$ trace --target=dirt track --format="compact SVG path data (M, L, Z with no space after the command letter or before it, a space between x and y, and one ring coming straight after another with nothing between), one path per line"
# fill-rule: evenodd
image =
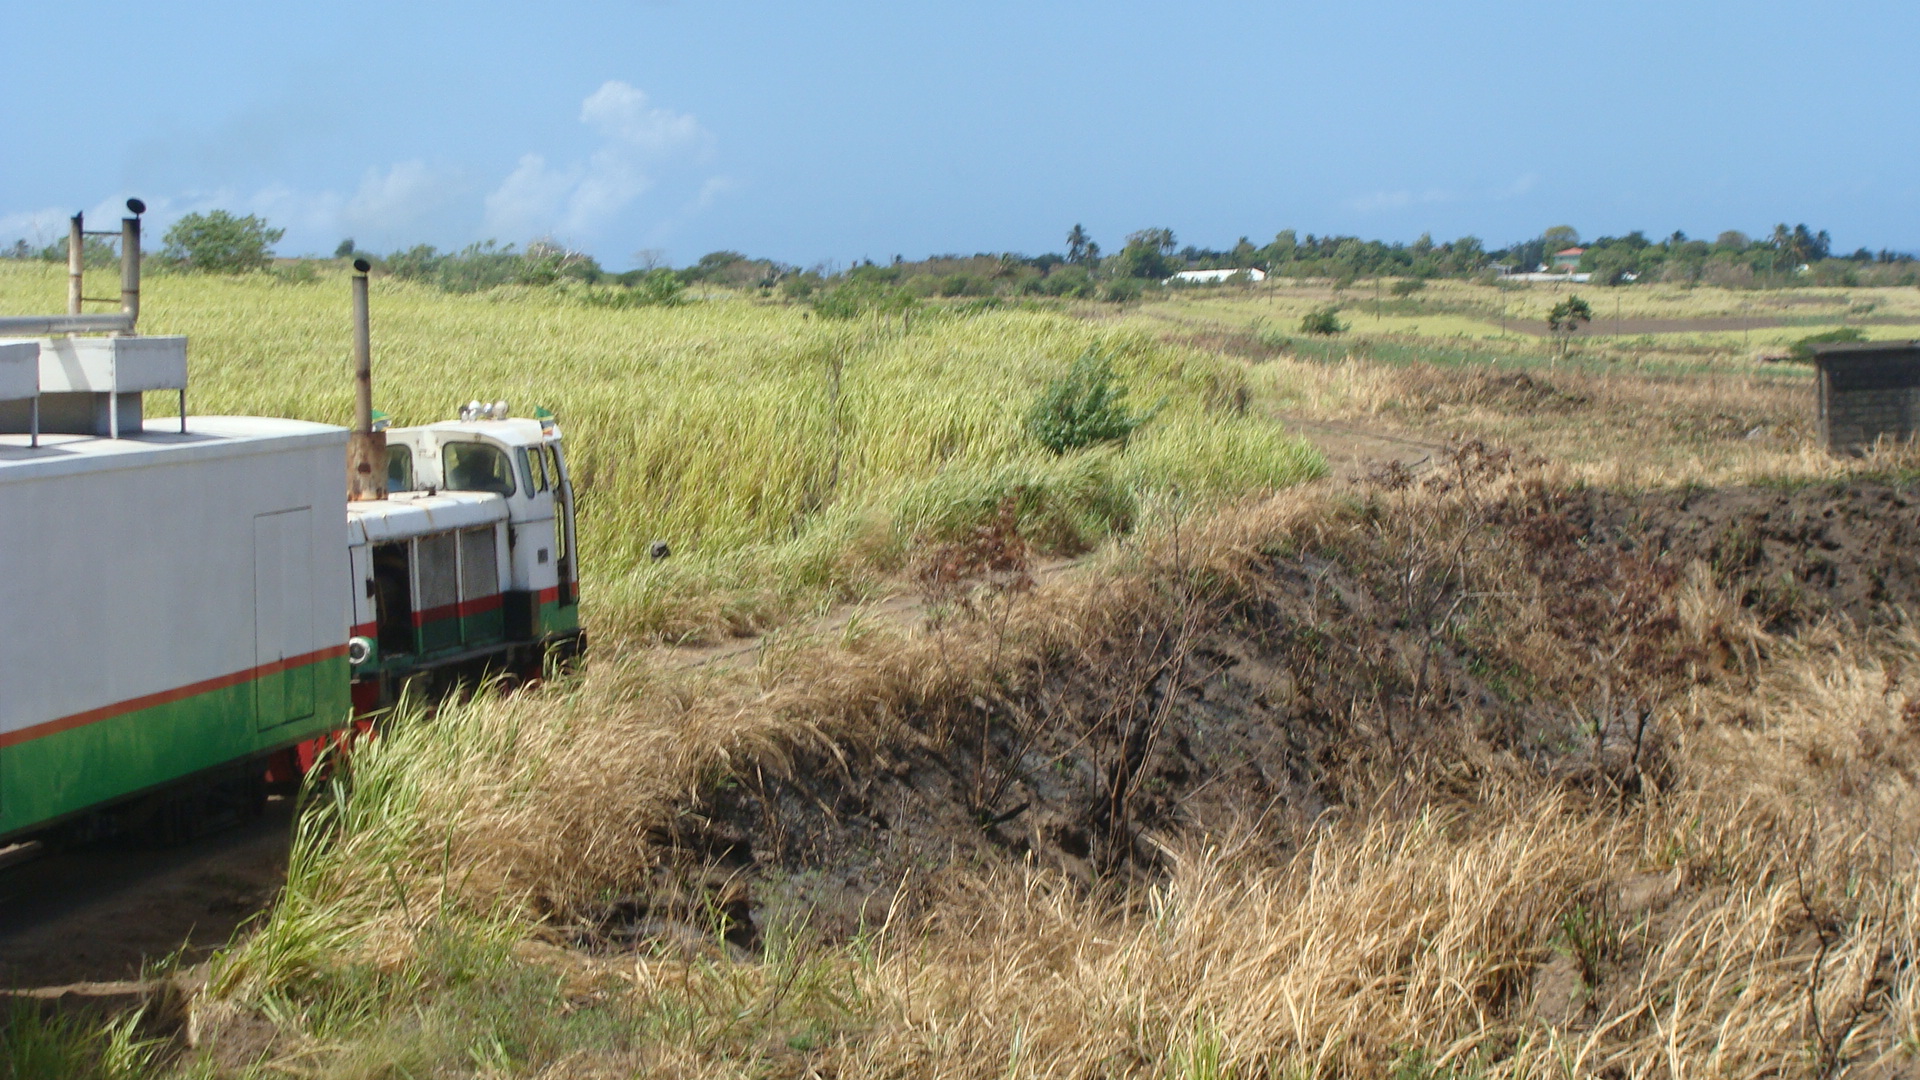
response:
M179 952L183 961L194 962L226 943L241 924L264 909L283 882L291 833L292 801L276 798L261 819L174 849L141 849L105 844L39 856L0 871L0 987L41 988L139 978L144 965Z

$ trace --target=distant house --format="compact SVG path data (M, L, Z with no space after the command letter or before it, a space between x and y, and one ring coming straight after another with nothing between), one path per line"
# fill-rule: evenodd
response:
M1586 252L1586 248L1578 247L1572 247L1553 253L1548 269L1552 272L1559 273L1570 273L1577 269L1579 263Z
M1167 283L1202 284L1211 284L1224 282L1238 275L1245 275L1245 281L1260 282L1265 280L1266 274L1258 268L1245 268L1243 269L1217 269L1180 271L1167 280Z

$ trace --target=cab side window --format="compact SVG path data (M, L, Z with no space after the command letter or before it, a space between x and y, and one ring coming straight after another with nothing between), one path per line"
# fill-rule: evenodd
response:
M556 485L557 477L553 476L548 468L547 460L540 447L536 446L532 450L530 457L532 464L532 470L538 490L543 491L549 490Z
M450 442L442 447L445 480L447 489L459 491L482 491L511 496L517 490L509 457L499 448L489 444L474 442Z
M402 492L415 490L413 474L413 455L410 447L403 444L390 444L387 448L387 487L390 492Z
M516 448L516 454L524 484L529 496L545 491L547 487L546 478L540 464L528 454L526 447Z

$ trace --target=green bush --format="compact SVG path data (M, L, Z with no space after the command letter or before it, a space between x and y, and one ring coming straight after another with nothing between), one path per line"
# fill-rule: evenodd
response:
M641 303L662 306L672 306L684 301L685 280L671 269L655 268L632 285L632 291L639 297Z
M549 286L570 282L595 283L605 276L596 262L589 257L565 249L549 241L537 241L522 253L510 245L502 247L492 240L470 245L457 252L441 252L425 244L391 254L380 262L386 271L396 277L431 284L451 293L473 293L510 285Z
M1098 348L1090 348L1073 363L1066 375L1049 383L1028 413L1027 429L1040 444L1056 455L1106 442L1124 442L1152 417L1158 408L1137 414L1125 407L1127 388L1114 372L1110 358Z
M1022 286L1023 291L1050 296L1078 299L1093 299L1096 295L1096 286L1086 266L1070 265L1054 266L1044 277L1028 279Z
M1792 345L1790 354L1795 360L1812 361L1815 346L1826 344L1838 344L1868 341L1868 337L1863 331L1853 327L1844 327L1833 330L1801 338Z
M624 309L654 306L675 306L685 302L685 283L676 272L664 268L653 270L635 279L630 286L594 284L561 286L565 293L585 306Z
M805 302L811 299L823 286L822 279L816 274L810 272L788 276L780 281L779 288L782 296L789 301Z
M284 236L284 230L270 227L266 220L252 215L237 217L223 210L214 210L207 213L193 213L180 218L164 235L164 246L160 258L163 263L187 270L214 273L237 273L267 269L272 261L272 246Z
M909 312L919 305L919 298L902 288L869 279L854 279L812 297L811 304L815 313L825 319L852 319L868 313L891 315Z
M1303 316L1300 325L1301 332L1305 333L1328 336L1343 332L1350 327L1338 319L1339 308L1334 305L1328 305L1321 308L1317 308Z

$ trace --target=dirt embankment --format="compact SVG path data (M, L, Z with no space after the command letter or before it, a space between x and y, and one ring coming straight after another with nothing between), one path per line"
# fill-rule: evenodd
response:
M943 873L1032 863L1058 870L1098 894L1164 874L1179 837L1256 830L1284 849L1320 817L1386 797L1408 780L1473 788L1505 772L1601 797L1633 792L1667 768L1659 704L1723 671L1731 646L1681 611L1690 591L1718 587L1783 634L1827 618L1883 622L1920 608L1920 489L1886 484L1634 494L1550 485L1515 468L1506 455L1478 446L1449 456L1421 477L1391 463L1355 496L1330 498L1271 539L1243 577L1228 579L1174 563L1158 569L1153 587L1115 593L1122 631L1009 674L964 700L921 700L875 742L816 744L783 769L745 769L681 813L657 839L673 856L650 887L587 913L585 938L617 949L719 912L734 944L749 947L770 922L799 919L839 936L910 910ZM1026 597L1002 578L941 609L949 619L994 620Z
M1872 483L1810 484L1789 489L1763 488L1696 489L1633 495L1594 489L1568 495L1565 512L1571 525L1587 534L1591 543L1656 551L1671 562L1702 561L1736 589L1741 603L1761 615L1770 631L1792 631L1810 619L1841 616L1861 625L1900 619L1920 610L1920 490L1907 484Z

